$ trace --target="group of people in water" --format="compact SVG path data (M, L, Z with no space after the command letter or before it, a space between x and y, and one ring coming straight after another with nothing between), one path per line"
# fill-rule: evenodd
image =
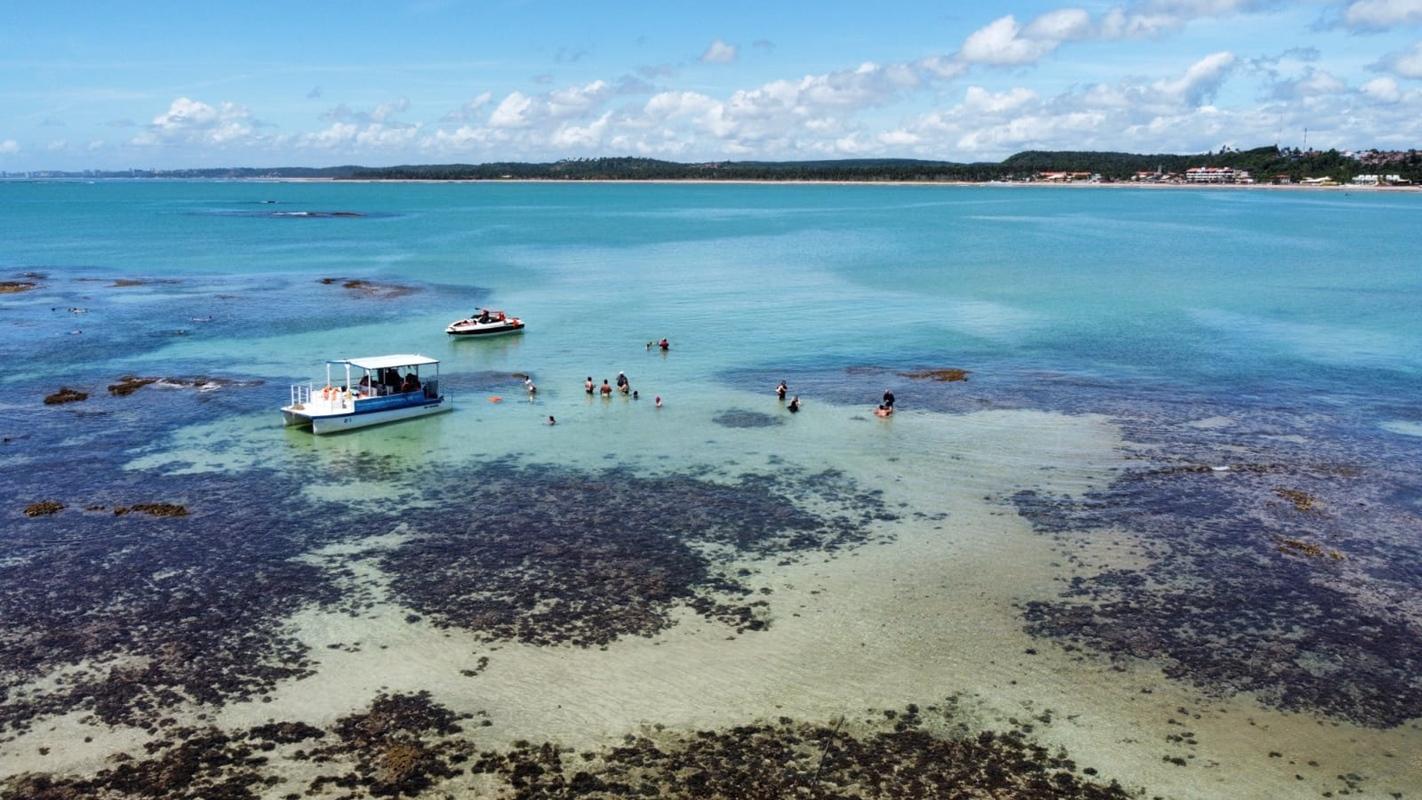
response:
M788 386L786 380L781 380L776 388L776 394L779 401L784 402L788 393ZM800 409L800 401L798 395L794 395L787 406L787 410L791 413L797 413Z
M624 372L618 372L615 382L604 378L599 386L591 375L587 376L584 383L585 394L590 397L600 395L605 399L610 399L615 391L620 394L633 400L640 400L640 391L632 389L629 379ZM801 410L801 401L799 396L790 394L787 381L781 379L775 388L775 393L779 401L785 404L786 410L793 414ZM885 389L880 403L874 411L875 415L882 418L891 416L894 412L896 399L892 389ZM669 351L669 341L665 337L659 341L648 341L645 348L650 351L654 345L664 352ZM530 378L525 378L525 386L532 401L538 390ZM659 394L654 400L655 408L661 408L663 404L662 398ZM551 415L547 418L547 425L557 425L555 417Z
M608 380L604 379L600 387L595 384L592 376L587 376L584 385L585 392L589 397L598 394L605 398L610 398L614 390ZM619 372L616 379L616 392L635 400L640 400L640 392L631 388L630 383L624 372ZM654 400L656 408L662 407L662 399L659 394Z
M886 389L881 402L874 413L881 418L891 416L894 412L895 397L891 389ZM782 379L775 388L775 392L779 401L784 402L789 392L787 382ZM801 405L798 395L794 395L786 406L788 411L792 413L798 413Z

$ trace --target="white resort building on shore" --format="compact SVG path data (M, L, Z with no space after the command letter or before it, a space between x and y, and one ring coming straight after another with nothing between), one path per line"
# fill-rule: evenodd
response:
M1350 183L1354 185L1365 186L1407 185L1410 182L1396 174L1378 175L1380 174L1360 174L1355 176L1351 179Z
M1248 171L1235 169L1230 167L1214 167L1206 166L1202 167L1187 168L1185 175L1186 182L1191 183L1214 184L1239 184L1254 183L1253 179Z

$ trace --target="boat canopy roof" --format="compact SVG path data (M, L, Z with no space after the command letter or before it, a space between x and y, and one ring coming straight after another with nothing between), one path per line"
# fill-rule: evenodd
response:
M329 361L328 364L348 364L359 369L374 370L397 367L418 366L440 363L436 359L416 354L392 354L394 355L375 356Z

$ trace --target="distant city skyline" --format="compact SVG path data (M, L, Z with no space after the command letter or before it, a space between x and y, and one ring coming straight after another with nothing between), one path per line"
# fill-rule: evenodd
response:
M1026 148L1180 152L1279 144L1325 148L1407 148L1422 145L1422 0L1134 0L1076 3L1027 1L966 6L940 3L826 3L612 4L414 0L402 3L11 3L0 36L0 171L472 162L631 155L683 161L897 157L966 161L995 160Z

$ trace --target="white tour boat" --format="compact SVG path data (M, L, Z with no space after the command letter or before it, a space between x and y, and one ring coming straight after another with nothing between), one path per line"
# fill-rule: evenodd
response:
M492 336L522 331L525 325L521 318L508 315L504 311L481 309L478 313L452 323L446 327L446 333L457 336Z
M382 356L326 361L326 384L319 388L312 383L291 385L291 403L281 409L288 426L311 426L313 434L324 434L439 413L452 410L452 402L439 392L439 361L422 355L398 354ZM333 367L344 370L333 377Z

